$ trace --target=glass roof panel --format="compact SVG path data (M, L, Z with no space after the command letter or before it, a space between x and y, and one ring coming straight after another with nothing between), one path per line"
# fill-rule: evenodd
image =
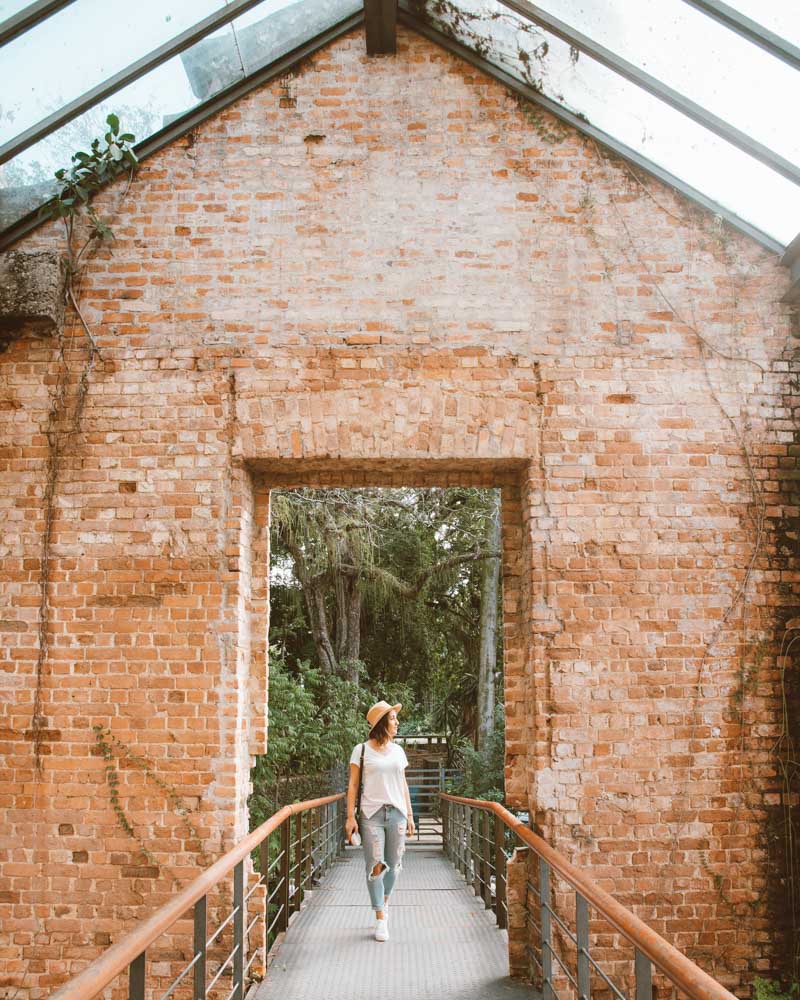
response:
M649 94L492 0L401 0L401 4L519 79L785 244L800 230L800 188ZM0 231L54 193L53 170L68 165L71 154L105 131L105 116L112 111L119 115L123 128L143 140L228 87L362 8L362 0L265 0L243 16L114 94L0 167ZM800 164L800 133L788 123L785 109L798 105L800 74L681 0L642 5L640 0L538 0L543 8L795 163ZM104 0L75 0L2 48L3 78L0 88L0 145L192 25L230 0L141 0L130 10ZM732 0L738 11L800 45L800 4L795 0ZM29 5L18 0L0 0L0 20L14 15Z
M359 0L298 0L268 0L120 90L0 166L0 230L9 227L55 194L58 186L52 181L54 171L70 164L71 153L88 147L93 138L106 133L105 117L112 112L119 116L122 131L133 132L138 144L168 124L261 67L274 61L361 8Z
M547 11L694 101L792 162L800 164L800 130L787 128L785 108L800 105L800 72L681 0L660 0L643 8L639 0L592 0L591 4L578 0L543 0Z
M785 39L796 46L800 46L800 5L794 0L736 0L732 2L728 0L729 6L733 6L738 12Z
M21 12L25 7L30 5L31 0L0 0L0 22L4 21Z
M136 5L120 7L105 0L78 0L5 45L2 53L4 82L0 99L0 143L4 143L193 25L222 5L222 0L137 0Z
M667 105L583 54L579 55L565 43L510 11L496 0L458 0L457 4L435 0L418 0L412 9L435 27L483 55L489 61L587 121L784 244L789 243L800 228L800 188Z

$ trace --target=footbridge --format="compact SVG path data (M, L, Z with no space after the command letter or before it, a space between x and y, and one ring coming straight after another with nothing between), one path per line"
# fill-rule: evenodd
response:
M546 1000L652 1000L656 993L700 1000L735 1000L732 994L602 889L501 805L440 794L441 841L410 844L390 907L388 942L375 942L361 850L344 846L344 794L333 795L284 807L55 993L51 1000L87 1000L100 995L138 1000L306 1000L315 996L333 1000L480 1000L539 998Z

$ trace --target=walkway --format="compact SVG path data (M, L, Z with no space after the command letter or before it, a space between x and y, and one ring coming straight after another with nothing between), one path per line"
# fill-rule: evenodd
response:
M494 916L475 896L439 849L410 846L405 855L403 870L393 897L389 923L390 941L378 944L372 937L374 918L367 899L362 851L349 848L296 915L264 981L255 994L255 1000L308 1000L314 996L329 1000L532 1000L539 995L508 977L507 935L497 928Z

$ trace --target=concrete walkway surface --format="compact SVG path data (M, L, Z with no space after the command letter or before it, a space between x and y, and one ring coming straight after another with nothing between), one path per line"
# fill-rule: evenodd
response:
M493 912L487 911L440 849L408 847L392 898L389 919L390 941L381 944L373 939L375 921L367 893L362 850L348 848L342 860L337 861L295 916L266 977L253 996L258 1000L456 1000L534 1000L539 994L508 976L507 934L497 928Z

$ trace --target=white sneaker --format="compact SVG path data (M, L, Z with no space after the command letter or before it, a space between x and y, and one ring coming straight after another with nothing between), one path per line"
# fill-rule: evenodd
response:
M375 941L384 942L389 939L387 920L384 918L377 921L375 933Z

